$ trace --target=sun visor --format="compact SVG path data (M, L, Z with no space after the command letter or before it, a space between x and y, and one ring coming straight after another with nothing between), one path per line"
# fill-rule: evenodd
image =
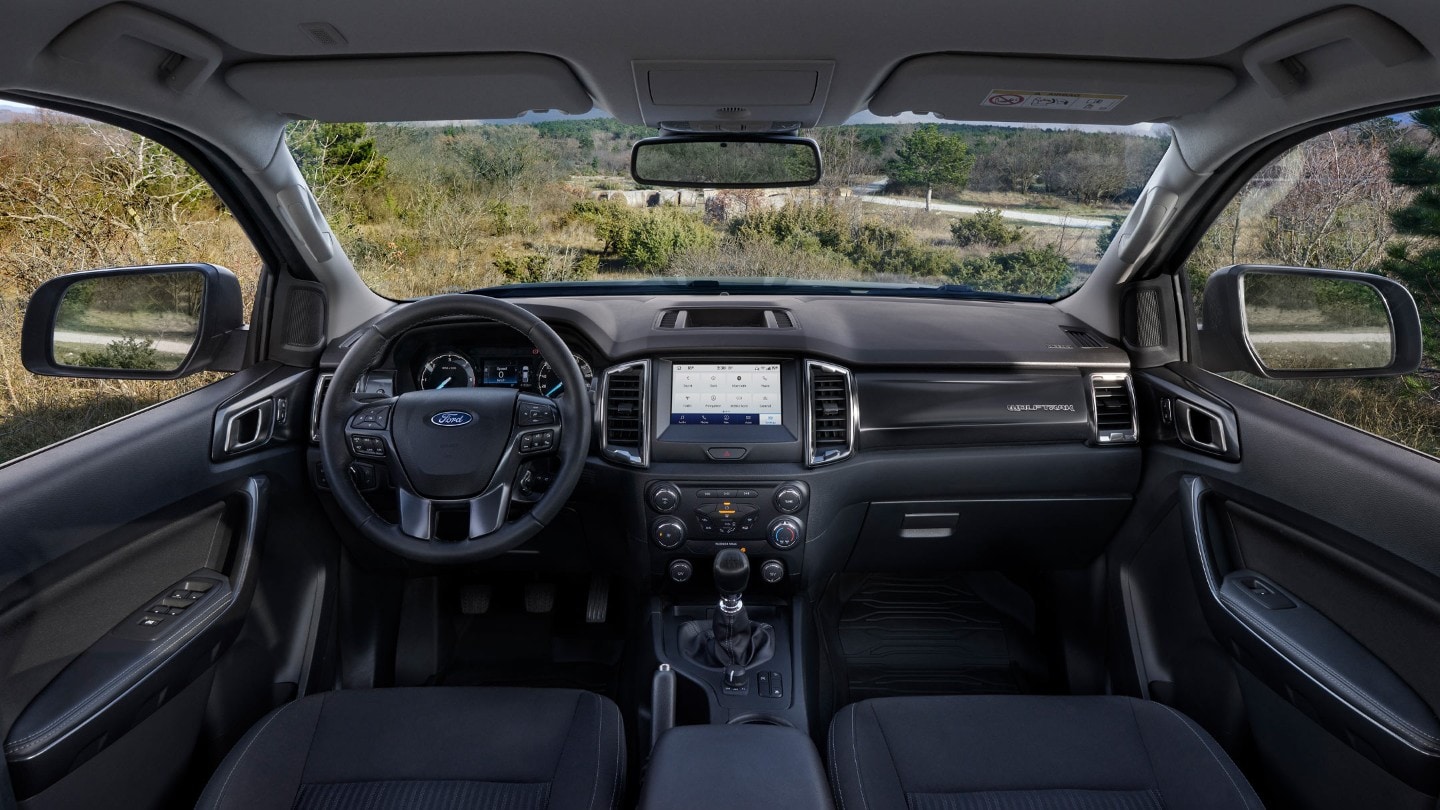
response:
M632 65L644 123L680 131L745 132L788 130L813 125L819 120L827 98L835 63L827 61L636 61Z
M496 119L511 118L532 110L558 110L576 115L591 111L593 100L565 62L552 57L532 54L488 54L460 56L257 62L239 65L225 72L226 82L240 95L259 108L286 115L334 122Z
M1237 79L1229 70L1210 66L1163 63L1119 62L954 55L932 55L913 58L901 64L880 87L869 104L870 112L884 116L906 113L933 113L950 120L1120 125L1162 121L1207 108L1233 89Z

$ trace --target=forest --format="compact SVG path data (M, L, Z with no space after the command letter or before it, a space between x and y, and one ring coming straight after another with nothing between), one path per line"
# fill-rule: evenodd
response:
M1162 130L1152 135L979 125L866 124L816 130L827 172L818 187L789 191L675 192L638 187L627 175L631 143L654 132L602 118L518 124L392 125L293 123L287 134L292 152L358 272L378 292L398 299L512 283L643 278L657 275L744 276L919 284L1044 297L1061 296L1083 282L1169 143ZM122 130L61 116L39 114L0 123L0 337L0 462L205 383L209 375L173 382L83 381L36 378L19 365L17 332L26 300L40 282L65 272L93 267L187 261L208 261L236 271L251 298L261 265L239 225L197 174L165 148ZM1208 272L1238 261L1320 266L1384 273L1405 281L1417 294L1428 327L1426 370L1394 381L1245 382L1419 449L1440 454L1440 412L1433 369L1440 314L1440 234L1432 230L1440 194L1436 120L1423 113L1341 129L1302 144L1267 166L1221 213L1185 266L1197 302Z

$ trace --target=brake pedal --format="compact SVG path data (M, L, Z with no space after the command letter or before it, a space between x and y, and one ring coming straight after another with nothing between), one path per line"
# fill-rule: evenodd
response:
M524 600L527 613L538 614L549 613L554 609L556 586L552 583L530 583L525 586Z
M591 578L587 600L585 622L591 624L598 624L603 623L607 620L610 585L609 577L597 575Z
M470 584L462 587L460 594L460 603L461 613L467 615L479 615L489 611L491 600L491 586L487 584Z

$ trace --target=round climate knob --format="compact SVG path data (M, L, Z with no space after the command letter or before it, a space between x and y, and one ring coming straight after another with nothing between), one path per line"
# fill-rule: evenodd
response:
M792 548L799 542L803 535L803 527L798 519L791 517L778 517L769 524L769 541L776 549L787 550Z
M668 513L677 508L680 502L681 494L677 487L668 483L663 483L652 488L649 494L649 503L656 512Z
M680 559L672 561L668 567L668 573L671 580L677 583L684 583L691 579L693 575L693 565L687 560Z
M679 547L685 541L685 526L681 521L675 518L659 518L652 524L651 535L652 540L660 547L668 550Z
M785 513L793 513L798 511L804 506L804 494L797 486L787 484L779 488L774 494L773 503L778 510Z
M762 564L760 571L762 580L770 584L775 584L781 581L785 576L785 568L784 563L778 560L769 560Z

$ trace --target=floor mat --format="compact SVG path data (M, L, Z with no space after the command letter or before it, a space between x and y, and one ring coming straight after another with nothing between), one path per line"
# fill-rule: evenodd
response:
M864 575L843 577L835 586L829 612L834 619L830 636L831 665L835 667L840 704L877 697L904 695L964 694L1011 694L1046 691L1047 669L1034 633L1034 608L1026 593L996 575L969 574L945 576Z

